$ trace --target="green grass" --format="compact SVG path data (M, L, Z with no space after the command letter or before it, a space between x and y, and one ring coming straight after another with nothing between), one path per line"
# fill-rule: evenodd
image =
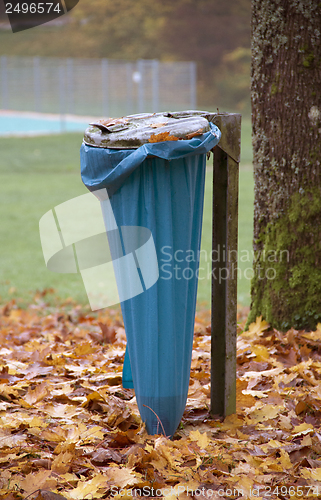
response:
M0 255L0 295L2 304L12 298L28 301L36 290L40 290L53 287L61 298L71 297L80 303L88 303L83 283L79 274L59 274L48 271L44 262L39 235L39 220L48 211L63 202L87 192L81 181L79 169L79 150L82 139L82 134L67 134L28 138L0 138ZM249 120L243 120L242 139L242 161L240 171L239 229L239 250L252 251L253 190L253 180L251 162L250 129ZM208 168L206 186L202 247L210 253L211 245L211 168ZM245 305L249 305L249 280L243 277L239 280L238 291L239 302ZM208 307L210 302L210 280L200 280L198 300ZM252 262L239 262L239 266L243 271L247 267L251 267Z

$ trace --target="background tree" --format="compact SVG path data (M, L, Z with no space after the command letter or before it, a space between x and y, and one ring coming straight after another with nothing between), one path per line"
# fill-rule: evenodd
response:
M255 273L252 283L252 305L248 324L261 314L273 326L284 330L291 326L299 328L314 328L321 317L321 86L321 3L314 0L252 0L252 109L255 191L254 242L255 259L254 266Z

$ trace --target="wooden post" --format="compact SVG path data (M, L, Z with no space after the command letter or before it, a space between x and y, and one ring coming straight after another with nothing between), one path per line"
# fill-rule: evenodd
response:
M237 318L237 246L238 224L238 175L240 156L241 114L218 114L213 115L212 121L220 128L222 134L221 141L214 151L213 174L213 231L212 254L212 297L211 322L211 415L225 416L236 412L236 340Z

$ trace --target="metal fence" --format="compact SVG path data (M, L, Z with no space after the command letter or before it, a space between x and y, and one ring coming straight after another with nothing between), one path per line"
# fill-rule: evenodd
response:
M32 57L15 57L1 56L0 61L0 109L19 111L30 111L42 113L68 114L88 116L122 116L135 113L190 109L196 109L196 64L192 62L160 62L156 60L140 60L132 62L104 59L83 59L69 58L65 59Z

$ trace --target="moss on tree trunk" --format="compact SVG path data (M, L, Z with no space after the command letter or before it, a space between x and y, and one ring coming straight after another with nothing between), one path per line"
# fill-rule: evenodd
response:
M254 232L254 276L251 289L252 303L248 324L261 315L274 327L285 330L292 326L299 328L314 328L321 319L321 2L313 0L253 0L252 25L252 109L255 189Z

